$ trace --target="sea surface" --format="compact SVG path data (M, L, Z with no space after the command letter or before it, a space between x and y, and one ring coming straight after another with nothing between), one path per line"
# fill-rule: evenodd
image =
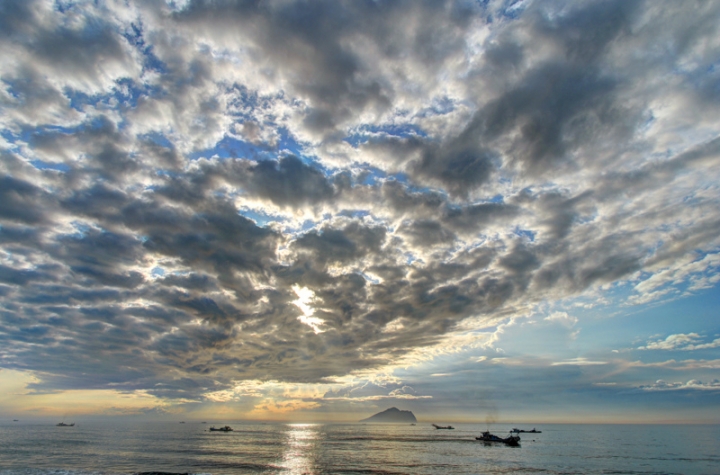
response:
M511 474L720 474L720 425L545 425L538 427L540 434L522 433L520 448L475 441L487 425L457 424L454 430L435 430L428 422L415 425L235 423L223 422L214 426L232 425L234 432L208 432L213 423L144 422L138 423L80 422L74 427L56 427L51 423L0 422L0 475L56 475L131 474L146 472L205 474ZM506 436L512 426L496 424L489 427L494 434ZM514 425L528 430L532 426Z

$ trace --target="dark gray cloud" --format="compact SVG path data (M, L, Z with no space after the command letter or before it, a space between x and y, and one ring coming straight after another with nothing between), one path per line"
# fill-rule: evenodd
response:
M39 152L54 156L73 165L77 164L82 167L82 173L89 173L105 181L113 182L128 179L139 169L140 165L126 149L127 145L126 138L115 123L106 116L100 114L90 122L81 124L79 128L71 133L63 132L45 132L37 133L31 138L30 145Z
M212 2L199 0L190 2L172 13L172 22L191 31L201 31L219 45L248 44L251 56L257 57L264 66L261 74L273 81L281 81L288 85L293 95L304 102L300 111L303 136L336 140L337 132L353 122L360 113L379 116L391 110L398 91L397 78L382 74L375 68L378 59L394 63L409 60L430 79L434 71L459 57L464 44L464 35L479 10L467 2L397 2L380 5L373 2L336 2L268 4L249 2ZM372 49L363 48L369 41Z
M444 221L450 225L459 229L477 231L492 223L501 222L506 219L516 216L519 212L519 208L513 205L492 202L490 203L473 204L463 207L447 207L444 211L443 217Z
M356 222L352 222L340 229L325 228L318 231L312 231L298 238L294 245L303 255L311 254L308 258L311 262L317 262L322 265L335 262L346 263L361 259L367 256L371 256L380 251L385 240L386 230L383 226L365 227Z
M431 146L426 148L421 159L413 167L415 172L426 181L432 183L436 181L451 194L466 197L469 191L478 188L489 180L494 169L493 161L494 153L479 146L477 138L473 132L469 132L462 135L438 146Z
M425 220L421 220L408 223L399 230L400 233L406 235L409 240L415 245L426 246L442 243L448 243L453 242L456 238L453 233L443 228L441 223L437 221Z
M263 161L256 163L240 163L229 169L223 166L216 172L222 173L228 171L224 176L231 183L243 186L250 193L269 200L278 205L296 207L314 204L331 199L335 193L329 180L318 168L305 164L298 158L294 156L288 156L276 161Z
M141 2L134 6L79 4L64 9L51 2L0 2L0 45L8 56L0 67L0 367L36 371L35 391L87 388L142 389L165 398L196 399L244 380L314 382L392 363L477 320L496 321L539 304L599 291L600 286L677 270L695 253L717 253L720 224L717 189L720 119L717 112L718 8L710 3L687 8L647 2L537 2L518 8L462 2L256 2L195 0L178 4ZM686 272L670 285L685 285Z
M47 193L42 189L26 181L15 178L11 176L5 176L0 179L0 216L4 221L12 223L21 223L30 225L42 223L49 219L44 210L43 203L47 198Z

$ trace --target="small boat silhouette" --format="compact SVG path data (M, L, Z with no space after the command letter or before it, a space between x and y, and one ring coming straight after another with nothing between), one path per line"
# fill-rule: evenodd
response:
M209 431L216 431L229 432L234 430L229 426L227 424L226 426L218 428L212 427L209 428Z
M490 433L489 431L484 431L486 432L482 432L481 437L476 437L476 441L477 440L485 442L490 442L503 443L509 446L519 446L520 438L519 436L510 436L506 438L502 438Z

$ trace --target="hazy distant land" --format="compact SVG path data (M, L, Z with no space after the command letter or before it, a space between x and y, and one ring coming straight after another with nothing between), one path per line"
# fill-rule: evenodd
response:
M392 406L391 408L376 414L368 418L359 421L359 422L380 423L416 423L417 421L412 411L400 410Z

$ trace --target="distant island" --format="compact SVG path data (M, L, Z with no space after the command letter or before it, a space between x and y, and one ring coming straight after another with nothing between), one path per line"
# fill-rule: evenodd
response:
M414 415L411 411L400 410L392 406L391 408L376 414L368 418L359 421L359 422L380 423L416 423L417 421Z

